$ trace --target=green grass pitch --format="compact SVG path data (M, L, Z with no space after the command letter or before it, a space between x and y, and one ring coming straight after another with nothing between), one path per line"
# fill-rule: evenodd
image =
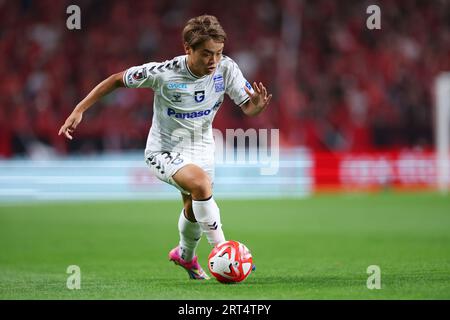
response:
M252 251L257 270L241 284L224 285L214 280L204 281L189 280L186 272L168 261L167 253L178 241L177 223L182 201L159 201L43 203L0 206L0 299L265 299L450 299L450 198L430 193L386 193L367 195L321 195L303 199L269 200L217 200L220 207L226 237L246 244ZM68 265L78 265L81 270L81 290L69 290L66 286ZM367 268L371 265L378 265L381 270L381 289L369 290L366 285L368 277ZM199 246L200 261L205 268L210 247L204 237Z

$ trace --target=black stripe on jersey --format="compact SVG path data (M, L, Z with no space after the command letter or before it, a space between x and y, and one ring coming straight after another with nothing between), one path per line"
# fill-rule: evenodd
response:
M241 106L250 100L250 97L247 97L244 101L238 104L238 106Z
M180 67L177 60L173 60L172 62L168 62L165 66L166 69L171 70L175 69L179 69Z
M149 73L155 75L159 73L163 73L168 70L178 69L181 67L178 65L178 61L175 60L173 61L158 63L155 65L154 65L149 69L148 70Z
M148 70L149 73L154 75L157 74L155 71L153 71L156 67L156 65L153 66L149 69Z

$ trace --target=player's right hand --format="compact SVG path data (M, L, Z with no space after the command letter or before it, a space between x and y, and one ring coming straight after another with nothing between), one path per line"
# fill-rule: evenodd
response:
M81 122L82 118L82 114L83 113L74 111L66 120L64 124L60 129L58 133L58 135L64 134L68 139L72 140L72 136L71 136L78 125Z

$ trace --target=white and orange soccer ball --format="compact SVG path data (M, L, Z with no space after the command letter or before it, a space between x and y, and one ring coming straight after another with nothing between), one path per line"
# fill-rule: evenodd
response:
M210 272L219 282L226 283L240 282L246 279L249 274L251 273L253 264L253 259L249 249L243 244L239 242L230 240L217 244L211 252L208 258L208 267Z

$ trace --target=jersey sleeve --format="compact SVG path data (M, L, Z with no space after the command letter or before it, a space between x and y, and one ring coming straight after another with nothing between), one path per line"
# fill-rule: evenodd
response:
M251 99L249 97L244 89L245 85L253 94L254 90L248 81L244 77L240 69L236 63L230 59L230 66L228 71L227 80L226 92L231 99L239 106L241 106Z
M126 87L131 88L151 88L154 90L158 88L159 84L158 74L155 70L159 64L152 62L151 63L147 63L139 66L135 66L131 67L124 72L123 81Z

